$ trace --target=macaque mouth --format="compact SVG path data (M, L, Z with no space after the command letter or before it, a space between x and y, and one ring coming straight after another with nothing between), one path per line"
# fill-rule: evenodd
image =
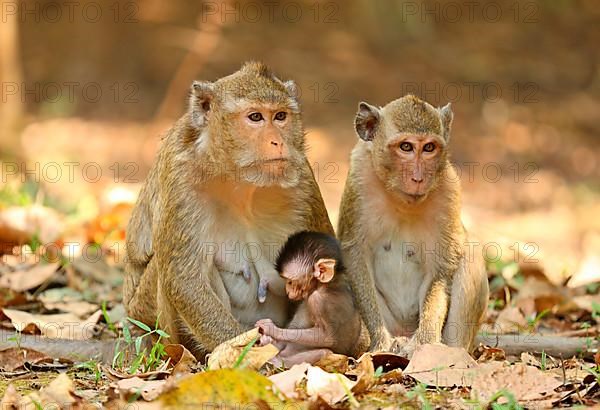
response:
M282 163L288 162L288 159L283 157L280 157L278 158L267 159L260 162L263 164L280 163Z
M405 193L405 194L408 198L410 203L415 203L419 202L425 198L426 194L413 194Z

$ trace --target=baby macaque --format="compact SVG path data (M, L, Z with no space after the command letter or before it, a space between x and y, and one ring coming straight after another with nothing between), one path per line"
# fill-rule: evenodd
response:
M274 363L282 362L287 366L304 362L313 363L332 352L348 355L354 355L361 331L361 321L349 286L347 282L339 242L329 234L307 231L303 231L290 236L279 252L276 262L276 269L285 282L285 289L289 299L300 303L291 321L285 329L277 327L270 319L259 320L256 324L262 333L261 344L272 342L281 350Z

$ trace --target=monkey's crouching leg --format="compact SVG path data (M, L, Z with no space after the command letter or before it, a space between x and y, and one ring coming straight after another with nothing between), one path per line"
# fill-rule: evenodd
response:
M451 300L447 319L443 331L443 342L449 346L463 347L470 351L473 347L473 342L486 311L489 294L488 280L483 260L473 255L465 255L461 264L455 275L451 290ZM466 260L472 258L471 262Z
M123 302L126 310L129 317L138 320L151 326L154 326L157 315L157 303L156 299L157 291L157 272L155 259L151 259L145 270L141 274L134 269L137 269L136 265L128 265L123 287Z

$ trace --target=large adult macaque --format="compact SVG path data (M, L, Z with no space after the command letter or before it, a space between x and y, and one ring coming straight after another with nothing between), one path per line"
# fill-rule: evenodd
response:
M488 297L488 283L481 254L468 247L466 232L460 220L460 183L448 157L448 145L453 114L449 105L439 109L409 94L380 108L361 102L355 120L356 131L360 139L352 153L350 170L342 200L338 233L341 241L352 287L359 309L371 336L371 350L389 350L393 343L393 336L412 337L400 350L410 355L418 344L442 342L449 345L470 348L485 310Z
M188 112L179 119L165 138L136 204L127 231L127 272L124 288L124 303L130 316L151 325L158 319L160 327L171 335L171 342L184 343L196 356L202 356L218 344L239 334L260 319L269 318L279 326L285 325L291 314L284 283L273 266L278 250L290 234L299 230L333 233L319 189L305 155L304 133L293 81L281 82L264 64L248 63L237 72L214 82L193 82ZM259 304L258 291L260 279L269 283L269 297Z

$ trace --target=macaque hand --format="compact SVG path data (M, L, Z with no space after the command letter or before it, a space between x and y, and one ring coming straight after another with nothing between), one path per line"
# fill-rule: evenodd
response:
M415 338L409 338L405 336L400 336L398 337L393 337L390 349L391 352L407 357L407 354L412 354L417 344L410 344L415 342Z
M255 325L255 326L259 328L259 332L264 336L268 336L272 338L276 338L275 337L276 332L279 330L277 327L271 319L262 319L258 321L257 321Z
M258 345L261 346L265 346L269 344L274 344L275 342L275 340L270 336L269 336L262 334L258 342Z
M386 352L390 351L393 343L393 339L389 332L386 329L382 334L379 340L373 340L369 349L370 352Z

